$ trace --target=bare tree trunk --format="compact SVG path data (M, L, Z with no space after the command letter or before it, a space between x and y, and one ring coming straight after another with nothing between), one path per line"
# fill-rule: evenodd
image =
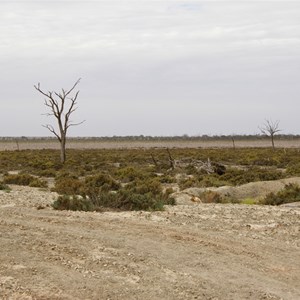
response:
M66 140L64 137L60 142L61 149L60 150L60 155L61 163L64 164L66 160Z
M156 167L158 167L158 164L155 158L154 159L154 155L152 153L150 154L153 162Z
M271 139L272 145L273 150L275 150L274 139L274 135L271 135Z
M233 146L234 151L236 147L235 146L235 140L233 136L231 138L233 145Z
M170 166L173 171L175 168L175 161L171 155L169 148L167 148L167 150L169 158Z
M19 146L19 143L17 139L16 140L17 151L21 150L20 149Z

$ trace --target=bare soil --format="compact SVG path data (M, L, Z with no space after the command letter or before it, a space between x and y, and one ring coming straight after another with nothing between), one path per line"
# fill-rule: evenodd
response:
M0 299L175 299L300 299L300 208L237 205L207 204L181 205L166 208L164 212L117 212L93 213L62 211L54 211L50 206L56 195L46 190L40 190L35 188L13 186L10 193L0 191Z

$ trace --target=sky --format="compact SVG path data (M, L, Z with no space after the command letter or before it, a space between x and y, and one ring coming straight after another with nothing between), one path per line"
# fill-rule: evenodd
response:
M67 90L80 78L78 108L72 116L74 122L86 120L81 126L70 127L69 136L115 136L138 135L169 136L186 134L190 135L257 134L261 125L267 120L277 121L284 134L300 134L300 1L245 1L176 1L153 0L51 1L4 1L0 0L0 136L51 136L50 132L41 125L46 124L57 125L54 118L45 116L48 111L44 104L44 97L32 87L39 82L42 90L59 92L63 88Z

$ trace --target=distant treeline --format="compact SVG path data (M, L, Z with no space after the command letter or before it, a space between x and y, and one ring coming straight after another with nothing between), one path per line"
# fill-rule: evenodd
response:
M69 140L76 141L84 140L95 141L179 141L177 140L186 141L201 141L236 140L259 140L264 139L268 136L260 134L254 135L211 135L191 136L187 135L175 136L146 136L142 135L136 136L115 136L93 137L69 137ZM47 141L56 140L56 137L30 137L23 136L19 137L0 137L0 141L39 141ZM300 139L300 135L286 134L277 134L275 138L278 140L289 140Z

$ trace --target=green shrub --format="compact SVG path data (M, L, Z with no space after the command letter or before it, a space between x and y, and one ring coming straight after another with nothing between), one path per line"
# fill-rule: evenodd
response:
M38 179L40 178L35 178L33 179L32 180L29 185L31 187L45 188L49 185L46 184L48 183L43 180Z
M132 193L141 194L145 194L149 193L153 195L154 196L163 194L163 189L161 184L157 178L153 179L142 180L138 179L130 183L125 186L125 190L131 191Z
M257 167L253 167L246 170L244 170L233 168L228 168L225 174L221 175L219 178L224 181L229 183L229 185L238 185L245 184L250 182L263 181L267 181L280 179L284 177L284 175L281 171L274 169L266 169Z
M167 199L162 199L165 197L157 197L159 196L154 197L151 193L142 194L138 193L132 193L131 191L125 190L127 191L121 191L120 196L121 196L120 200L121 207L119 208L126 210L163 210L163 206L166 204L172 204L165 200Z
M208 190L204 192L200 195L200 198L203 203L222 203L222 198L220 194L216 192Z
M283 190L282 190L277 193L270 193L266 196L262 202L262 204L269 205L280 205L286 203L296 202L300 201L300 187L296 184L290 183L285 186Z
M175 183L176 181L177 180L173 177L169 175L161 175L163 176L159 176L158 179L160 183Z
M218 187L227 185L231 185L231 182L229 181L224 180L222 177L216 174L209 174L211 175L199 176L198 181L199 179L199 187Z
M155 173L153 172L153 168L149 168L148 164L147 166L141 167L143 166L139 166L139 168L131 166L122 168L116 170L115 173L116 178L122 182L127 183L133 181L137 179L141 179L143 180L148 178L152 178L156 177Z
M45 169L47 170L42 170L36 173L38 176L45 177L56 177L57 175L57 171L54 169Z
M286 168L286 173L293 176L300 176L300 163L295 163L288 165L287 170Z
M188 177L190 178L181 179L178 184L180 189L181 190L182 190L192 187L199 187L200 185L199 180L198 180L194 177Z
M74 196L62 195L57 198L52 205L52 207L56 210L64 210L83 211L93 211L94 207L92 203L88 199L80 198L76 196Z
M88 180L88 183L94 183L91 185L85 185L87 199L91 199L90 200L96 210L112 209L117 210L162 210L164 205L171 204L175 205L175 201L169 197L169 191L164 193L160 182L156 179L136 180L128 184L122 188L114 181L109 177L105 176L106 180L100 180L98 186L94 184L96 178Z
M72 177L58 177L55 181L55 186L53 190L59 194L64 195L79 195L82 193L83 189L83 184L79 179Z
M47 187L47 183L29 174L10 174L4 176L3 182L7 184L13 184L26 186L37 187Z
M89 176L85 178L83 185L82 195L84 196L88 196L92 201L96 201L101 193L105 192L114 191L118 190L120 188L120 184L109 175L104 173L100 173L98 174L93 176Z
M10 191L10 190L9 186L5 184L2 182L0 182L0 190L9 191Z

